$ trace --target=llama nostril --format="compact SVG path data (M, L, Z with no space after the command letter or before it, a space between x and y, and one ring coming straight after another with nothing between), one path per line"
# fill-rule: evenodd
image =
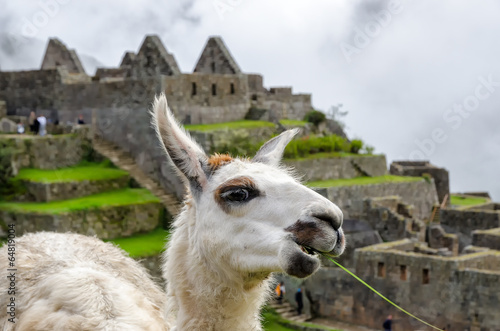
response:
M310 216L319 219L328 223L337 231L341 226L342 224L342 217L340 217L333 213L316 213Z

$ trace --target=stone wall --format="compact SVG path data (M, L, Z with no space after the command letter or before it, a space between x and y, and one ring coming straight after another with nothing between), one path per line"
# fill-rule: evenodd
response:
M457 256L459 252L459 239L457 235L445 232L441 225L437 224L432 224L428 226L427 233L427 241L430 248L438 249L442 248L446 248L453 254L451 255Z
M446 231L446 232L458 234L459 240L459 250L461 251L468 245L472 244L472 239L473 231L478 230L486 230L500 227L500 212L496 211L485 211L469 209L464 209L460 210L454 209L440 209L440 220L441 224Z
M479 230L473 231L472 236L472 245L482 247L484 247L500 251L500 228L494 228L496 229L484 230Z
M430 218L433 205L437 203L437 195L433 180L429 181L423 180L416 182L407 182L385 183L370 185L344 186L319 189L314 189L319 193L323 195L336 204L342 209L345 218L351 218L358 219L363 216L363 199L372 197L400 196L403 203L414 206L414 211L413 216L419 219L426 219Z
M401 198L397 197L393 197L395 204L394 206L388 206L387 203L379 203L379 199L375 198L364 199L364 210L361 219L366 220L380 236L384 242L399 240L405 238L412 238L419 241L425 241L425 231L426 227L424 222L419 219L413 219L414 208L401 202ZM387 202L388 198L383 198L383 202Z
M41 70L13 72L0 72L0 100L5 100L9 114L14 115L26 116L33 110L46 116L51 121L74 122L78 115L82 114L86 122L90 124L92 109L112 109L122 107L133 109L149 107L155 94L165 91L173 110L181 121L192 124L225 122L244 119L252 103L268 110L263 119L273 120L285 118L294 119L303 119L305 113L312 108L310 94L291 94L291 88L282 89L276 88L267 91L262 85L262 76L255 74L243 74L219 36L210 38L202 54L193 74L181 74L174 56L167 51L158 36L147 36L136 54L130 52L126 53L119 68L100 68L94 77L86 75L75 52L66 48L59 40L50 39Z
M15 176L21 168L54 169L71 166L78 164L82 159L84 155L83 144L83 139L76 135L70 134L66 135L37 137L27 136L19 136L13 135L0 137L2 144L12 150L9 157L12 169L12 174Z
M84 69L75 51L74 50L70 50L59 40L55 38L49 39L49 40L41 67L42 70L47 69L54 69L58 67L63 66L71 73L78 73L85 74Z
M500 270L496 269L486 269L493 265L498 265L500 261L500 253L484 252L452 258L431 256L402 251L395 247L402 242L395 242L372 246L358 250L356 258L356 274L386 296L417 316L439 327L445 327L450 330L464 330L478 325L483 330L495 330L500 324L500 317L495 311L500 299ZM354 291L351 322L379 328L385 316L392 313L397 321L398 330L413 330L423 327L420 323L401 313L363 286L355 286Z
M5 133L16 134L17 132L17 123L14 121L8 118L0 118L0 133Z
M166 76L162 76L162 89L165 93L168 99L169 105L179 120L186 124L207 124L240 120L244 119L250 107L249 101L247 97L248 91L248 83L246 75L199 74L184 74L172 77Z
M350 276L344 271L337 267L322 267L313 275L305 280L304 285L310 306L310 311L314 316L327 317L337 320L348 321L353 321L354 289L360 286L355 279Z
M304 175L304 181L313 181L333 179L352 178L360 176L381 176L387 174L387 168L385 155L371 155L369 156L353 156L331 157L326 158L293 160L284 160L286 165L294 167L299 173Z
M7 111L6 102L2 100L0 100L0 119L6 117L7 115Z
M226 129L207 132L195 131L190 131L191 137L195 139L204 149L207 153L216 152L222 153L227 152L224 150L228 145L233 146L237 146L239 142L246 144L258 144L271 138L277 132L276 128L271 126L272 127L261 127L249 129Z
M91 236L95 235L102 239L111 239L129 236L139 232L144 232L151 231L157 227L159 223L161 203L148 203L144 204L130 205L97 209L91 209L60 214L47 214L10 212L0 211L0 227L5 228L6 224L16 222L16 235L20 236L25 233L30 232L44 231L67 232L73 232Z
M71 199L85 196L119 189L128 187L129 181L129 175L125 175L119 178L103 180L88 180L68 182L50 183L35 182L23 180L23 183L26 188L26 192L23 197L20 197L19 200L24 201L49 202L50 201Z
M403 241L367 247L358 251L356 255L356 268L354 272L383 294L417 316L440 327L445 327L449 330L462 330L474 325L481 325L486 330L497 330L492 326L497 325L499 316L493 316L500 294L490 295L485 293L499 293L498 270L484 270L491 264L499 261L500 255L487 253L456 258L434 257L400 251L412 249L413 245L408 239ZM320 270L304 282L305 291L308 295L311 311L317 315L356 324L360 324L379 329L387 314L394 314L397 321L394 326L394 330L411 330L424 329L423 325L398 311L339 268L326 267ZM429 269L429 284L423 284L423 269ZM403 280L401 266L406 266ZM477 268L464 271L464 267ZM477 284L484 286L479 291ZM383 263L383 268L379 268L379 263Z
M261 119L266 120L273 121L277 119L283 119L303 120L307 112L311 111L313 108L310 94L294 94L290 95L282 94L273 94L267 93L259 96L257 102L251 104L258 108L268 109L267 116Z
M449 174L447 170L443 168L439 168L431 164L427 161L393 161L390 166L390 173L394 175L407 176L413 176L420 177L425 174L428 174L433 177L435 183L438 196L438 199L440 203L447 197L446 203L449 204L450 200L449 178Z
M237 74L241 73L241 70L221 38L219 37L211 37L207 42L194 69L195 74L196 73L230 74Z
M181 200L185 192L184 186L174 169L170 159L161 146L151 125L151 118L147 107L133 109L124 108L112 109L103 109L94 111L96 139L103 139L112 143L131 155L137 164L145 174L158 183L167 191L177 195Z
M10 72L0 72L0 99L5 100L8 114L15 115L23 115L27 116L31 110L49 111L43 115L50 115L52 110L56 109L57 97L62 87L61 69L57 69Z
M133 77L152 77L162 75L176 75L180 74L180 70L173 55L168 52L157 35L150 35L145 37L138 53L132 58L128 58Z

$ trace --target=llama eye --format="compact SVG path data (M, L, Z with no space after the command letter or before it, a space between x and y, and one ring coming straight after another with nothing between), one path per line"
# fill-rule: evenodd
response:
M237 189L222 193L221 196L224 199L228 201L237 202L241 202L246 201L249 197L250 195L248 189L239 188Z

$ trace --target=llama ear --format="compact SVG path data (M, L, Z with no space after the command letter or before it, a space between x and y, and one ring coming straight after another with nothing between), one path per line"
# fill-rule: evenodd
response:
M178 170L187 178L193 193L200 192L206 187L207 181L208 158L203 150L178 123L168 106L166 97L163 93L158 97L156 97L153 105L152 116L152 123L156 131L157 135L163 146Z
M285 131L278 136L268 141L261 147L252 160L253 162L257 162L264 163L269 165L276 166L280 163L284 150L287 145L300 130L297 128Z

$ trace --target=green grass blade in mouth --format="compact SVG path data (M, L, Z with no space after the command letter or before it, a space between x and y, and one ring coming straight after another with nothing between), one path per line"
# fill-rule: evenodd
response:
M329 257L325 255L324 255L326 258L335 264L346 272L354 278L370 289L372 291L389 303L401 311L413 318L428 326L433 328L434 329L442 331L442 329L430 324L423 320L410 313L387 298L372 287L360 278L336 261Z

